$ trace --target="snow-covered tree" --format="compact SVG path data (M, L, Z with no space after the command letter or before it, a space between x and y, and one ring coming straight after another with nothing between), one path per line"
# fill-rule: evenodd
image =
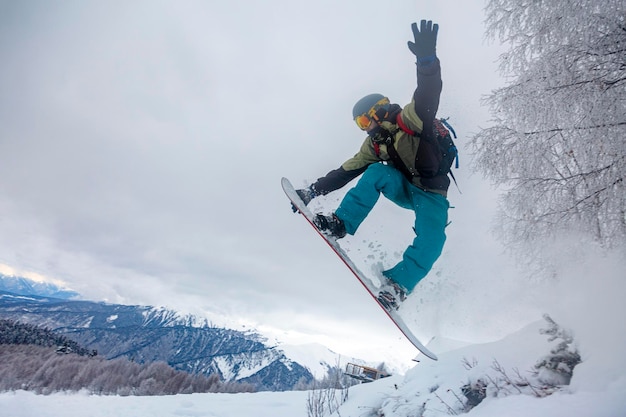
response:
M622 0L490 0L486 8L487 35L502 40L509 50L500 56L500 68L506 79L506 86L496 90L485 98L494 118L492 127L480 131L472 140L478 170L506 190L501 207L501 232L509 242L528 242L537 237L551 236L560 229L584 231L607 248L626 239L626 36L626 3Z

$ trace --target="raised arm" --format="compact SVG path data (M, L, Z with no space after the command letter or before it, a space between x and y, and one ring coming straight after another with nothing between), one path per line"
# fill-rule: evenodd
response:
M441 73L439 60L436 55L436 43L439 26L431 21L421 20L419 30L416 23L411 24L414 37L414 41L409 41L408 46L411 52L416 56L417 76L417 87L414 93L414 101L415 111L418 117L423 121L424 125L423 131L427 134L432 133L432 123L436 115L438 109L442 85Z

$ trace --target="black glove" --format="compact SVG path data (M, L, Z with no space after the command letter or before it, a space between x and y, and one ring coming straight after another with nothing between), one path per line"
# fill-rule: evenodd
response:
M309 188L296 190L296 192L301 199L304 203L306 205L308 205L310 201L318 195L313 186L310 186ZM294 213L298 211L296 207L292 203L292 210Z
M414 35L414 42L409 41L408 46L410 50L417 58L419 63L423 63L433 61L436 56L436 44L438 29L439 28L438 24L433 24L432 21L421 20L420 24L420 28L418 31L417 23L413 23L411 27Z

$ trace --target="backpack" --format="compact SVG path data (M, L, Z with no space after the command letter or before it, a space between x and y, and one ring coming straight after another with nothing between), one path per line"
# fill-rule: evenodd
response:
M456 133L447 121L447 119L442 118L433 120L433 128L435 132L434 139L422 137L420 143L418 150L418 163L416 167L421 177L426 178L432 178L437 176L449 174L456 183L451 167L455 162L455 168L459 168L458 155L458 151L452 137L457 138ZM397 117L397 124L403 131L413 136L419 136L419 134L408 128L399 115Z

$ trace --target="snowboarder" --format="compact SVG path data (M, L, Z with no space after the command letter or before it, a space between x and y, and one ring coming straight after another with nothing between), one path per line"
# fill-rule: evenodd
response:
M392 104L383 94L370 94L360 99L353 107L353 118L359 128L368 134L357 154L307 188L296 191L306 205L314 198L339 189L358 176L363 174L356 186L347 193L334 213L329 215L317 214L314 221L318 229L339 239L348 234L353 235L375 205L381 193L399 206L416 212L414 228L416 236L404 253L401 261L391 269L383 271L386 281L380 291L378 298L385 307L397 309L399 305L429 271L440 255L446 238L445 230L448 220L449 203L446 197L450 181L446 174L433 174L433 163L420 147L420 141L431 139L435 134L433 124L438 109L442 85L440 63L436 55L436 44L438 25L422 19L419 30L416 23L411 24L414 40L408 42L409 50L416 56L417 76L417 86L411 103L402 108L397 104Z

